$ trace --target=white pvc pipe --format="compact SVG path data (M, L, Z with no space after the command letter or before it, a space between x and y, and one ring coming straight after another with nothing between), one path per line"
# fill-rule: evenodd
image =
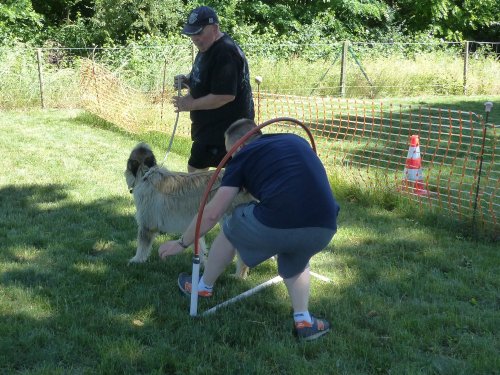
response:
M250 296L267 287L268 286L275 284L283 280L280 276L277 276L272 279L257 286L249 290L218 305L217 305L201 314L201 316L205 316L214 313L217 309L221 308L245 298ZM326 282L332 282L332 280L326 277L311 271L310 270L310 275L319 279Z
M240 300L254 294L264 288L271 285L282 281L282 278L279 276L277 276L272 279L257 286L249 290L218 305L217 305L201 314L201 316L205 316L214 313L218 309Z
M310 270L310 275L315 277L323 281L328 282L332 282L332 280L324 276L311 271Z
M192 284L191 297L190 312L190 316L196 316L197 314L198 300L198 289L199 277L200 263L194 260L193 259L192 276Z
M277 283L283 280L281 276L277 276L267 281L224 302L211 308L199 315L206 316L215 313L219 309L233 303L250 296L267 287ZM196 316L197 312L198 292L198 281L196 281L196 286L195 285L195 280L198 280L199 276L199 264L197 264L197 273L196 278L194 277L195 271L195 263L193 263L193 271L191 301L191 309L190 316ZM319 279L326 282L332 282L332 280L324 276L311 271L310 270L310 275ZM194 293L196 287L196 294Z

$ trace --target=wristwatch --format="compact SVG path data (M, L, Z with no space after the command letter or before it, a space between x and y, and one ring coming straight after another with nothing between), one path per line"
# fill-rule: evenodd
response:
M177 241L180 246L185 249L189 247L189 245L186 245L183 240L183 239L182 235L181 238Z

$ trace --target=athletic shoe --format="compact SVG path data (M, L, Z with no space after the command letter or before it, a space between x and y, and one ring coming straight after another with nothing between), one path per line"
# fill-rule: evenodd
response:
M184 272L179 274L178 279L178 284L179 288L184 294L189 295L191 294L192 286L192 276ZM198 290L198 296L203 297L211 297L213 293L211 292L213 291L202 290Z
M330 324L327 320L323 319L318 319L312 316L312 323L306 322L308 321L303 321L295 322L295 327L296 333L299 339L305 341L309 341L317 339L325 334L330 331Z

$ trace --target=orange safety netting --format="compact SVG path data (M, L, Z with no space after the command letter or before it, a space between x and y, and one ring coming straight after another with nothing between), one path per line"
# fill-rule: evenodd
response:
M336 175L360 188L382 190L398 193L417 202L420 209L446 211L462 220L474 219L492 226L494 231L498 233L498 220L500 213L500 203L497 194L500 184L500 167L494 162L499 143L495 125L487 124L475 113L421 106L397 105L384 102L353 100L330 97L308 97L263 93L259 92L255 95L257 118L261 122L278 117L292 117L301 121L309 127L315 137L318 153L329 173ZM112 72L90 60L82 62L81 75L81 94L84 108L131 132L151 129L168 133L172 130L173 121L163 121L165 97L155 103L142 93L124 84ZM419 139L419 182L409 180L405 170L412 135ZM189 124L185 122L178 128L178 135L189 136ZM278 124L279 131L295 131L294 125Z
M491 224L497 229L500 212L500 202L497 193L500 183L500 167L495 164L495 155L498 148L497 128L491 124L485 125L481 117L473 113L420 106L398 105L382 102L350 100L330 97L301 97L259 93L259 114L261 119L283 116L295 117L308 125L315 135L320 156L329 171L339 173L356 185L374 189L387 189L408 195L419 203L419 207L450 211L460 219L471 218L476 215L482 222ZM417 194L406 186L404 173L412 134L418 136L420 143L421 161L424 187L430 194Z

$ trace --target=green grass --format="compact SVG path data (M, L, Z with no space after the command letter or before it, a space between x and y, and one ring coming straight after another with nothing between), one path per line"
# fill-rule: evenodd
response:
M493 374L500 369L498 327L499 256L497 244L469 241L453 228L439 225L430 218L419 219L391 206L385 209L350 194L347 187L339 187L341 209L338 232L330 246L311 261L313 270L333 279L332 285L313 279L310 304L311 311L332 321L333 331L318 342L298 344L291 333L291 310L283 284L275 285L208 318L188 317L189 300L177 292L176 274L192 269L189 251L162 263L154 253L145 265L127 266L127 260L134 255L136 230L133 202L122 175L131 148L141 139L151 143L159 161L163 159L168 137L157 133L133 137L80 111L0 111L1 151L0 222L0 373L11 374L418 374ZM277 267L270 260L252 270L248 280L233 280L230 268L219 280L213 301L200 301L200 312L275 276ZM165 164L172 170L185 170L189 141L178 137ZM167 237L162 235L155 243L154 250Z

